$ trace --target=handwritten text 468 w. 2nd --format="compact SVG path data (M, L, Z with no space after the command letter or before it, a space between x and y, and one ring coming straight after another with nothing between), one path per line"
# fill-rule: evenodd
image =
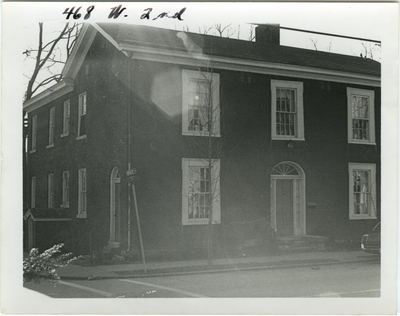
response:
M185 7L170 16L170 12L163 12L157 15L155 18L151 19L150 16L153 8L144 9L145 13L140 16L140 19L155 20L162 18L168 18L177 19L183 22L182 15L186 11L186 7ZM80 12L82 6L75 9L75 7L67 8L64 10L63 14L66 14L66 21L71 17L75 20L79 19L83 16ZM111 8L110 7L111 11L108 16L109 19L116 19L127 9L121 5L115 7ZM90 18L93 11L94 11L95 7L96 6L92 5L86 8L86 13L83 17L85 21ZM128 15L124 13L123 17L128 17Z

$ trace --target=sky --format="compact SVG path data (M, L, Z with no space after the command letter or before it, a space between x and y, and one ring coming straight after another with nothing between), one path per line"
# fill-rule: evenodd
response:
M99 2L85 3L24 3L24 10L30 14L20 22L23 30L23 49L37 47L38 21L43 21L45 26L45 36L50 39L62 28L65 22L113 22L137 24L195 32L204 32L204 30L219 24L227 28L224 34L230 33L232 38L236 38L247 39L250 35L250 29L254 24L271 23L287 27L384 41L382 48L377 46L373 43L285 30L281 30L281 45L292 46L357 56L365 55L365 46L373 55L373 59L380 61L382 56L381 50L385 45L385 34L390 33L395 25L397 13L393 4L371 3L241 3L186 3L182 2L172 3L156 3L148 2L122 3L120 9L122 11L118 18L108 18L112 8L119 6L119 3L103 3ZM32 60L24 58L24 81L26 85L34 65ZM167 12L171 16L185 7L186 9L181 16L183 20L164 18L153 19L163 12ZM75 11L80 7L81 18L75 20L73 14L69 15L63 12ZM148 7L152 9L149 19L140 19ZM215 30L211 29L208 34L214 34Z

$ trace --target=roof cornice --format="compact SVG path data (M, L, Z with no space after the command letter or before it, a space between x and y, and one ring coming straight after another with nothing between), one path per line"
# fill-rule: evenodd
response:
M236 58L213 56L202 54L190 54L186 52L181 52L162 49L143 47L125 43L120 45L122 50L131 52L131 59L137 59L169 63L191 66L212 67L217 69L221 69L273 75L337 82L381 87L381 78L378 76L360 74L302 66L268 62L248 60Z
M33 111L45 104L69 92L73 90L74 83L73 80L65 79L60 82L54 85L32 98L25 102L23 106L24 111L29 112Z
M97 33L96 29L89 24L84 24L75 44L71 53L67 60L62 72L63 78L68 79L75 79L90 47Z

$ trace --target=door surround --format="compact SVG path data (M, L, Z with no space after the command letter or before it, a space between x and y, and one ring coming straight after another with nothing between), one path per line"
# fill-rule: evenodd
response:
M302 236L306 235L306 206L305 174L302 168L296 163L288 161L277 163L271 172L271 182L270 187L271 199L270 203L271 209L271 228L279 237L279 232L277 232L276 215L276 180L281 179L292 180L293 186L293 228L294 236Z

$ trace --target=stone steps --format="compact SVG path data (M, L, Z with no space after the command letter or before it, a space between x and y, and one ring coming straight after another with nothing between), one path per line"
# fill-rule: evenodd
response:
M277 249L281 251L294 252L320 251L325 250L325 247L328 241L328 238L323 236L289 236L287 237L277 237L276 244L277 242Z

